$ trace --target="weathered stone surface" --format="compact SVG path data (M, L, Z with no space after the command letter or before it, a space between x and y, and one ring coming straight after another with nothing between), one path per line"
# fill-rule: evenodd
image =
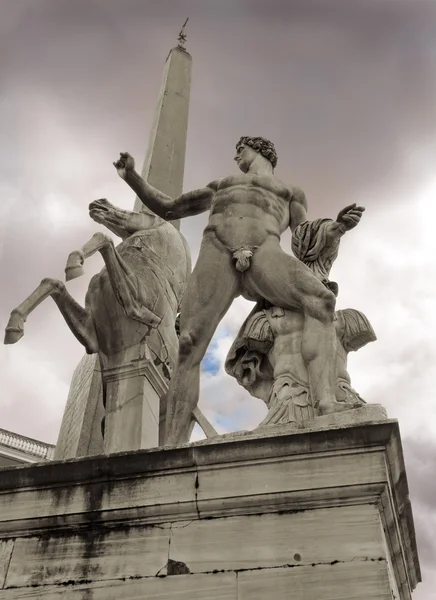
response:
M238 600L265 600L271 598L275 600L337 600L393 600L387 578L385 560L378 562L370 562L352 561L345 563L274 569L267 571L242 573L238 575Z
M229 574L199 575L183 575L161 578L148 578L136 580L116 581L79 584L75 586L62 587L44 586L44 588L33 588L6 590L2 591L2 600L142 600L146 599L171 600L237 600L237 577L235 573Z
M379 513L374 503L355 506L343 506L324 509L290 512L286 514L262 514L247 516L238 516L173 524L171 536L170 556L173 560L185 562L192 573L280 567L286 565L297 566L327 563L334 561L345 562L352 558L357 561L377 560L383 553L383 545ZM353 537L348 535L353 529Z
M234 439L252 439L269 438L273 435L280 435L287 434L291 432L306 432L348 428L357 426L360 424L379 423L387 419L387 411L382 405L376 404L366 404L351 411L346 411L320 416L315 419L306 421L283 424L272 425L267 428L260 427L252 431L241 431L228 433L220 436L213 441L217 444Z
M14 540L0 540L0 589L4 587L5 582L7 573L9 569L11 557L14 545Z
M69 581L100 580L154 576L167 563L170 534L170 528L156 526L138 527L130 527L126 525L120 529L110 530L97 529L84 531L80 534L58 534L18 539L16 541L12 560L9 565L6 587L24 587L64 583Z
M301 432L280 430L276 434L212 440L175 448L132 452L2 471L0 482L0 539L15 547L6 566L5 599L32 598L162 598L288 598L291 590L297 599L390 599L391 590L399 594L399 600L409 600L420 575L413 524L397 422L386 419L331 429L323 428Z

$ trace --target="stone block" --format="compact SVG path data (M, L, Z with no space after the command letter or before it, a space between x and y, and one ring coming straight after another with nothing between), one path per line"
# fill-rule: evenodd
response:
M235 573L229 574L199 575L186 575L158 578L128 579L124 581L102 582L96 582L67 587L45 586L39 588L13 589L2 592L2 600L142 600L148 599L161 600L237 600L237 577Z
M2 600L34 598L96 600L158 598L225 600L266 599L373 600L411 600L411 593L421 578L398 424L386 419L327 429L326 424L303 431L281 429L272 435L252 433L169 448L139 451L3 470L0 480L0 574L3 580Z
M242 573L238 575L238 600L268 600L272 598L276 600L315 600L392 600L390 589L386 572L386 561L374 562L363 562L358 560L353 562L275 569Z
M10 565L11 558L14 545L14 540L0 540L0 589L4 587L7 575Z
M336 507L326 509L310 510L276 514L265 514L220 518L173 524L171 534L170 559L185 563L192 573L269 568L285 566L299 566L352 560L363 561L377 560L385 554L378 510L374 503L354 506ZM348 535L352 529L353 536Z
M9 565L6 587L24 587L65 583L69 581L98 580L117 579L118 577L131 578L154 576L166 565L168 558L170 528L151 526L131 528L125 525L122 529L108 530L87 530L77 534L61 534L17 539L13 555Z

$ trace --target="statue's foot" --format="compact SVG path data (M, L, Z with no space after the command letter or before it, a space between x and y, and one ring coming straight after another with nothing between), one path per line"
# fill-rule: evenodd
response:
M9 320L5 330L4 344L14 344L22 338L24 334L24 319L20 314L12 312Z
M356 403L354 404L347 403L341 402L334 401L330 402L327 402L323 404L320 403L319 408L318 406L319 415L327 415L345 411L351 409L358 408L362 405Z

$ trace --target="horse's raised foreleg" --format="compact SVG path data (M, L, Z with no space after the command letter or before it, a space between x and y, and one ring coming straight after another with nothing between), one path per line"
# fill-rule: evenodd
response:
M92 236L92 238L87 242L84 245L80 250L71 252L68 257L66 267L65 266L66 282L81 276L84 274L84 270L83 266L85 260L97 252L101 250L103 246L109 244L113 245L112 239L102 233L98 232Z
M29 315L42 301L51 296L56 303L66 322L72 332L81 344L84 345L88 353L94 353L98 351L98 344L91 312L78 304L67 291L64 284L60 281L53 279L45 278L32 294L22 303L12 311L6 329L4 341L5 344L12 344L18 342L24 334L24 323Z

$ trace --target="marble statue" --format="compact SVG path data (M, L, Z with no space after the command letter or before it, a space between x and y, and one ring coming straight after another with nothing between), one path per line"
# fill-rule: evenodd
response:
M297 310L287 310L264 301L257 303L244 323L226 358L225 365L226 372L235 378L250 394L263 400L268 408L268 413L258 428L270 425L308 421L322 414L311 392L308 370L301 352L304 323L304 314ZM359 407L365 402L352 387L347 368L347 356L350 351L355 351L376 339L372 326L364 314L354 309L346 309L335 312L334 324L336 337L335 358L335 399L346 409ZM330 270L338 255L340 239L343 233L339 228L332 228L328 219L318 219L312 222L305 221L295 228L292 240L292 247L295 257L307 265L318 279L337 296L339 290L337 283L329 280Z
M12 312L6 329L5 344L14 344L23 336L25 319L44 299L51 296L57 305L70 329L89 354L98 352L104 382L115 381L115 385L104 387L105 402L116 401L107 396L119 394L116 380L119 374L129 366L137 366L144 357L144 341L151 359L168 382L174 368L178 350L178 339L175 322L191 267L190 253L186 240L174 226L151 212L136 212L119 209L104 199L90 203L89 214L92 219L122 238L122 242L116 247L110 237L101 232L97 233L78 251L73 252L69 255L65 271L67 281L82 274L84 261L97 251L102 255L105 265L102 271L91 279L85 301L85 307L80 306L71 296L62 282L54 279L44 279L32 294Z
M273 144L263 138L242 137L237 144L235 160L242 173L214 181L202 189L171 198L151 186L136 172L133 157L124 152L114 164L118 172L147 207L164 219L173 220L210 211L208 224L205 229L198 259L188 283L181 307L179 352L177 366L171 381L167 399L166 444L175 444L187 441L192 409L198 404L200 364L218 324L238 295L257 302L266 301L285 310L297 310L304 316L301 337L301 356L307 368L312 399L320 414L327 414L348 408L336 400L336 335L334 323L335 295L303 261L284 252L280 245L280 236L289 226L294 233L296 228L307 221L305 196L301 189L284 184L273 175L278 157ZM332 240L358 224L364 209L354 204L340 212L336 221L328 220L325 229L324 244L331 244Z
M285 310L281 308L265 304L263 310L258 306L246 321L231 348L225 362L226 372L235 378L252 396L262 399L268 407L268 412L264 420L260 423L259 428L271 425L308 421L319 415L317 407L312 401L307 368L301 356L301 343L304 324L304 318L302 312ZM365 402L351 386L351 382L347 367L347 356L350 351L356 351L377 338L368 320L364 314L354 309L346 309L335 312L336 352L336 381L335 394L337 402L342 403L346 409L362 406Z

